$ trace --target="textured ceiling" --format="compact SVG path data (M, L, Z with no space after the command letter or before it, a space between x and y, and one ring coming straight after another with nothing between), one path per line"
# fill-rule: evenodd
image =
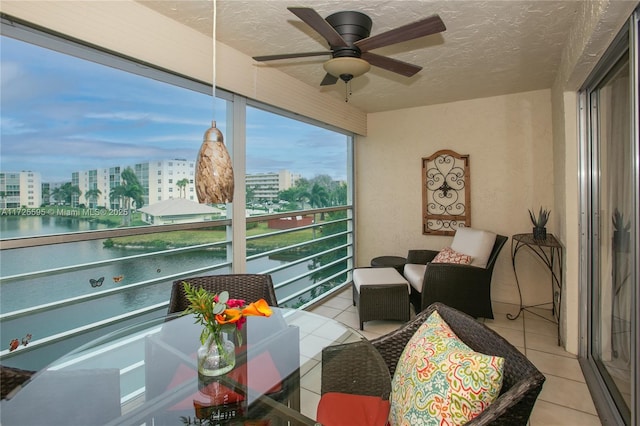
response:
M367 74L352 80L350 103L367 113L548 88L552 86L559 64L562 52L580 0L563 0L557 1L535 0L524 1L510 0L486 1L475 0L417 1L402 0L374 1L351 1L217 0L217 21L216 36L218 40L249 56L321 51L328 48L326 42L313 30L287 10L288 6L312 7L323 17L341 10L357 10L369 15L373 21L372 36L434 14L439 14L448 29L444 32L372 51L420 66L422 70L410 79L373 66ZM208 35L212 33L212 0L138 0L143 4ZM255 65L273 67L339 99L345 99L345 84L340 81L334 86L318 86L325 74L322 65L330 56L275 61Z

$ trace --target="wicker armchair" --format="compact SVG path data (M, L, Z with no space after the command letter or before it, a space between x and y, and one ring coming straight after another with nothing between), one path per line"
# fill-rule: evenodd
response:
M430 263L438 253L438 251L428 250L409 250L407 258L407 264L418 264L427 265L424 277L422 292L418 292L412 285L410 299L417 313L433 303L440 302L464 312L472 316L494 319L491 302L491 282L493 270L498 256L508 237L497 234L486 268L464 265L445 263Z
M0 399L5 399L12 391L20 386L25 382L30 379L35 372L34 371L26 370L5 366L0 366Z
M217 275L187 278L175 281L173 283L168 312L170 314L184 311L188 306L188 302L184 288L183 283L188 282L191 286L202 287L213 293L218 293L225 290L229 292L231 298L242 299L248 302L254 302L262 298L271 306L277 307L278 305L273 283L270 275L262 274L231 274L227 275Z
M372 341L373 345L384 360L389 371L389 376L392 377L401 354L409 340L431 313L436 310L461 340L473 350L486 354L499 356L505 358L503 383L500 395L488 408L467 424L472 425L526 425L545 379L544 375L519 351L502 337L469 315L440 303L434 303L401 328ZM366 395L374 395L388 398L390 390L390 381L376 372L369 362L363 362L361 351L357 350L360 345L355 343L353 351L347 344L348 350L343 347L338 347L339 355L334 353L337 349L332 347L325 349L330 352L326 359L334 359L339 356L346 367L341 369L324 367L325 357L323 352L322 383L321 390L323 394L330 391ZM373 370L378 380L364 380L369 376ZM352 359L347 360L353 354Z

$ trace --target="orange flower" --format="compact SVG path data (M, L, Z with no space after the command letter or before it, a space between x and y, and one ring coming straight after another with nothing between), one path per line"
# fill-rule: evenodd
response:
M249 316L264 316L268 317L272 314L272 310L264 299L261 299L257 301L250 304L242 310L242 315Z
M225 309L223 313L216 315L216 321L220 324L227 324L234 323L238 321L242 318L242 312L237 309Z

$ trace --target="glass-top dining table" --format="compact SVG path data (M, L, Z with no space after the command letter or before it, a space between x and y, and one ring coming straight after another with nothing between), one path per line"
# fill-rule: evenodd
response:
M320 400L322 369L332 362L331 356L323 356L323 349L347 344L367 347L368 356L379 357L380 368L386 368L382 358L366 339L355 330L335 320L301 310L274 308L271 317L248 317L243 329L243 343L238 345L236 367L222 376L206 377L198 374L195 353L200 344L201 325L195 324L193 315L176 315L159 318L114 332L80 347L40 371L20 389L0 404L0 422L3 426L56 425L236 425L267 426L284 424L291 425L320 425L315 421L317 404Z

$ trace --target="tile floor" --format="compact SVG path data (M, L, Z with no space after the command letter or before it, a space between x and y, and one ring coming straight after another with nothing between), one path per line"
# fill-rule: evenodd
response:
M529 422L530 426L549 426L553 425L572 426L580 426L601 425L576 356L566 352L557 345L557 329L556 325L526 311L517 319L512 321L506 318L507 313L515 314L518 308L515 304L493 303L495 320L481 320L501 335L526 355L547 378L538 398ZM352 304L351 289L347 288L321 304L310 309L314 313L335 319L357 330L359 326L357 311ZM365 323L362 334L369 339L377 337L395 329L402 324L397 321L371 321ZM540 310L540 314L550 316L550 310Z

